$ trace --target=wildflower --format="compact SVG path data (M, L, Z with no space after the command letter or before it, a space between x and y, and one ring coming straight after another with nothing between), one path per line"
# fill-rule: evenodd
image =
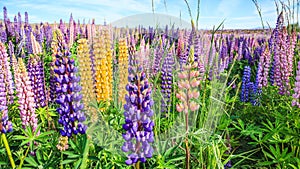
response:
M294 94L291 96L293 97L292 106L296 106L300 108L300 101L299 103L300 99L300 62L299 60L296 73L296 77L295 86L293 90L294 90Z
M36 108L40 107L44 107L48 104L47 103L45 88L44 69L44 67L43 62L42 62L40 57L38 55L42 53L42 50L40 45L36 40L32 33L31 36L31 42L33 50L33 54L31 55L30 56L28 60L28 74L31 84L34 95L34 98L36 102Z
M200 95L198 90L197 89L200 83L199 78L199 73L196 69L198 66L197 62L193 62L195 63L188 63L188 65L184 66L183 67L183 71L178 74L179 80L178 84L179 90L176 96L180 101L180 102L176 107L177 111L186 113L187 114L189 110L194 111L198 110L200 106L196 103L193 99L197 100L199 96Z
M81 91L81 86L79 85L80 79L76 74L78 70L75 66L74 59L70 59L70 53L68 49L67 45L62 37L62 33L57 30L57 37L58 47L55 62L55 68L54 70L57 84L56 88L56 92L57 96L56 103L59 104L59 108L56 109L59 114L59 118L58 122L64 127L60 131L61 136L65 136L70 137L74 134L85 134L87 127L81 122L85 121L85 116L82 110L85 106L81 103L82 95L78 93Z
M35 113L35 106L36 106L34 97L34 93L32 92L32 88L30 80L24 63L22 58L19 58L18 63L18 67L16 68L15 77L16 88L19 106L20 112L20 116L22 121L22 125L24 129L28 126L32 127L32 131L36 131L38 120Z
M82 91L81 92L83 96L82 101L83 99L83 102L86 106L86 111L90 113L90 115L92 118L92 120L96 120L97 118L96 110L88 105L92 102L91 101L96 99L93 86L94 86L94 82L92 78L93 78L92 74L93 74L91 67L91 60L89 56L89 52L88 43L86 39L80 39L78 40L77 53L79 64L79 74L81 78L81 79L80 83L82 87Z
M243 102L247 102L249 99L249 87L251 72L251 68L249 66L245 66L243 75L242 80L241 92L240 96L240 100Z
M174 58L173 57L174 53L174 49L175 49L173 45L165 58L164 57L164 62L162 67L161 80L162 80L161 85L161 91L163 95L162 104L162 112L166 112L168 111L168 107L170 107L171 100L171 96L173 79L172 74L174 62Z
M120 78L118 90L119 100L122 104L122 106L125 102L126 87L126 83L128 75L128 62L129 64L128 57L128 52L127 45L125 39L120 39L119 42L119 55L118 59L119 69L119 80Z
M153 101L151 98L151 89L147 79L146 75L141 66L136 69L129 67L128 83L126 88L129 94L125 96L126 102L124 109L125 123L122 128L127 131L122 135L125 141L121 149L125 152L130 152L127 159L125 163L129 165L136 163L139 161L146 162L146 158L151 158L153 153L153 148L151 144L154 140L154 135L153 131L154 123L151 118L153 115L153 110L150 109L153 105Z

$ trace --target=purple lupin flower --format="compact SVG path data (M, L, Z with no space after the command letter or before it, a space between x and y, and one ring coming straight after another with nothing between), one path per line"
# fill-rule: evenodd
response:
M151 158L153 153L153 148L151 144L154 140L154 135L153 131L154 123L151 118L154 113L151 109L153 105L153 101L151 98L151 89L147 79L146 75L141 66L137 68L129 67L128 83L125 89L128 91L128 95L125 96L126 103L124 107L125 124L123 124L123 129L127 131L122 135L125 141L122 147L122 151L129 152L128 158L125 163L129 165L136 163L139 161L146 162L146 158Z
M44 31L46 39L46 46L45 44L47 51L50 51L51 49L52 35L52 29L50 25L48 24L46 25L44 25L44 29L46 29Z
M173 82L172 74L174 62L174 57L173 59L175 47L173 45L167 55L164 59L164 62L162 66L161 77L161 92L163 96L162 103L162 112L167 112L169 107L170 107L171 101L172 84Z
M85 121L85 116L83 111L84 105L81 103L82 95L78 93L81 91L81 87L79 84L80 78L76 74L78 70L75 66L75 62L74 59L71 59L69 50L64 40L61 32L58 30L56 30L57 36L58 47L55 62L55 70L54 68L55 75L55 79L57 84L56 87L56 94L57 96L56 103L60 105L57 111L59 114L59 123L64 127L60 131L61 136L65 137L66 136L70 138L73 134L85 134L87 127L81 122Z
M163 43L161 37L156 39L155 39L157 43L157 47L154 50L154 59L152 67L152 75L150 76L155 76L159 71L160 73L160 66L162 58L164 54L164 48Z
M293 97L292 106L298 106L296 107L300 108L300 62L299 60L296 73L295 86L293 90L294 90L294 94L291 96Z
M4 89L5 89L4 76L3 71L0 69L0 102L0 115L1 119L0 124L0 133L4 133L4 134L12 131L13 129L11 121L8 120L8 113L6 93Z
M247 102L249 99L249 87L251 72L251 68L249 66L245 66L243 75L242 80L241 92L240 96L240 100L243 102Z
M27 65L28 70L28 74L32 87L36 104L35 108L44 107L46 106L46 96L44 80L44 69L43 64L38 55L31 55L29 59L28 60L28 67Z
M266 47L264 51L260 56L259 61L258 70L257 74L258 78L258 88L266 87L268 84L268 79L270 67L270 60L271 58L270 53L268 49L268 47Z

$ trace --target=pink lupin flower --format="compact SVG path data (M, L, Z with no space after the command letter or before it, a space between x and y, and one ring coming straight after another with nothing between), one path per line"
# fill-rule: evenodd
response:
M191 111L195 111L199 109L200 105L199 107L199 103L198 105L195 101L191 101L190 104L190 109Z
M199 86L200 82L198 79L194 78L190 83L192 87L196 87Z
M38 121L35 112L35 103L34 96L31 85L25 65L21 57L18 61L18 67L16 68L15 77L17 95L19 99L18 102L19 103L20 115L22 122L23 129L29 126L31 127L33 131L36 131Z
M180 103L176 105L176 110L179 112L183 112L184 108L184 107L183 103Z
M188 76L185 72L181 72L179 73L178 74L178 78L182 79L186 79Z
M189 111L194 111L198 110L200 106L195 102L194 103L193 99L198 99L198 98L200 94L196 87L198 87L200 83L199 78L199 72L200 71L194 70L198 68L197 62L193 62L195 63L187 63L189 64L183 66L183 71L178 74L179 79L178 86L179 90L176 96L180 101L181 102L177 104L176 108L178 112L183 112L187 115Z

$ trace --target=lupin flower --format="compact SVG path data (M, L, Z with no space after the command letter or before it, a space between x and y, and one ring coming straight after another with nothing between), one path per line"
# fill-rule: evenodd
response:
M107 28L103 30L105 32L103 33L104 39L105 48L106 54L107 70L106 74L107 73L108 84L107 88L108 92L108 100L110 101L112 98L113 79L113 66L112 64L113 60L112 55L112 51L111 46L112 48L111 42L111 38L110 33L108 28Z
M163 96L162 103L162 112L167 112L169 107L170 107L171 101L172 85L173 81L172 74L174 63L174 57L173 59L175 47L173 45L167 55L164 59L164 62L162 66L161 77L161 92Z
M251 68L249 66L245 66L243 75L242 80L241 92L240 96L240 100L243 102L247 102L249 99L249 87L251 72Z
M178 43L177 52L177 56L179 59L180 66L182 67L182 65L186 63L187 57L185 54L185 43L184 36L182 31L180 31L179 34Z
M68 141L68 137L66 136L60 136L58 145L56 146L60 151L64 151L68 149L69 148Z
M126 87L128 94L125 98L127 103L124 106L125 125L124 123L123 128L127 132L122 135L125 141L121 149L125 152L129 152L128 158L125 163L129 165L136 163L139 161L146 162L146 158L151 158L153 153L153 148L151 144L154 140L154 135L153 131L154 123L151 118L154 113L151 109L153 105L153 101L151 98L151 89L145 74L141 66L137 68L129 67L128 83Z
M95 38L94 50L95 62L95 80L96 86L95 84L96 93L96 97L98 102L101 101L108 101L110 97L109 96L108 70L108 65L106 57L105 45L104 40L104 36L101 34L99 34L97 38Z
M81 102L82 96L79 92L81 91L81 87L79 84L81 78L76 75L78 70L75 66L75 60L70 58L70 53L61 33L58 29L57 34L58 50L55 61L55 68L54 70L57 84L56 88L56 92L57 96L56 103L60 105L57 111L59 114L59 118L58 122L64 127L60 131L61 136L65 137L66 136L70 138L73 134L77 135L78 133L85 134L87 127L81 122L85 121L85 116L83 110L84 106Z
M5 91L9 92L8 93L8 103L11 104L13 103L14 99L14 95L13 85L12 74L10 70L10 63L8 61L8 56L5 45L1 42L0 43L0 65L2 65L3 72L4 76L4 80L6 85Z
M69 26L69 30L68 34L69 38L69 45L68 43L69 48L71 48L74 42L74 34L75 30L74 26L74 22L72 14L70 15Z
M279 94L283 95L286 94L290 95L289 94L290 87L289 78L290 75L288 71L289 71L288 54L288 49L290 45L287 41L288 34L287 33L286 27L283 27L282 33L279 34L281 35L279 39L280 44L278 44L279 50L279 56L277 57L275 71L275 77L276 83L279 88Z
M159 38L156 38L155 41L157 42L157 46L154 50L154 57L152 67L152 73L151 77L156 76L156 74L160 72L161 63L164 53L164 48L165 48L162 40L160 36Z
M97 118L96 110L90 106L89 105L91 102L92 101L96 99L93 86L94 86L94 82L92 74L91 64L91 60L89 56L89 50L88 43L86 39L80 39L76 42L78 42L77 53L79 64L79 74L81 78L81 82L82 90L81 92L83 96L83 102L86 106L86 111L90 113L89 114L92 120L96 120Z
M7 87L7 86L4 74L3 67L2 69L3 65L1 63L0 65L0 119L1 117L0 126L0 132L5 134L6 133L11 132L13 128L12 129L12 124L8 119L8 108L7 106L8 102L7 91L5 90Z
M183 112L187 115L189 111L195 111L199 109L200 105L193 100L197 100L199 96L200 95L198 90L196 89L198 88L200 83L199 76L199 71L197 70L198 64L197 62L193 62L193 63L189 61L188 64L183 66L183 71L179 73L178 74L179 81L178 82L178 86L179 90L176 96L180 101L176 106L177 111L179 112Z
M272 43L272 49L274 57L273 62L272 68L273 74L271 80L275 80L274 81L273 85L278 86L279 90L279 94L284 95L289 95L290 93L290 84L289 79L292 73L293 58L294 54L293 55L295 40L295 35L292 34L292 38L288 35L287 30L285 26L283 26L283 14L281 13L278 17L276 25L276 27L273 32L272 35L271 39Z
M0 133L4 133L4 134L12 131L12 125L11 121L8 120L8 104L14 103L13 102L13 97L12 78L11 73L9 69L9 64L7 59L8 55L5 48L4 44L0 42L0 119Z
M118 59L119 69L119 80L120 78L118 90L119 100L122 104L122 105L125 104L125 100L126 88L126 83L128 75L128 63L129 65L128 56L128 52L127 45L125 39L120 39L119 42L119 55Z
M94 52L95 60L95 72L97 101L104 101L109 102L112 98L112 78L113 80L112 61L111 40L111 38L107 29L104 29L98 36L98 38L95 38Z
M36 103L36 108L43 107L44 107L47 105L47 101L45 87L44 70L44 66L39 55L40 53L41 55L42 51L40 44L36 41L32 33L31 36L31 41L33 52L33 54L29 56L27 68L28 68L28 75L31 82L31 85L33 90L34 96Z
M266 47L264 51L260 57L259 62L257 75L258 77L258 88L266 87L268 84L268 79L270 67L270 60L271 58L270 53L268 47Z
M49 65L50 69L50 73L49 86L49 93L48 91L49 97L49 101L53 103L56 101L56 96L57 98L56 91L56 78L54 70L55 66L55 59L58 54L59 45L56 39L58 39L57 36L59 36L57 32L59 31L54 31L53 34L53 40L51 41L52 55L52 63L51 61Z
M36 106L35 102L34 93L33 94L31 83L24 63L22 58L19 58L18 63L18 65L16 69L15 76L16 89L18 100L20 112L20 116L22 121L22 125L24 129L28 126L32 127L32 131L36 131L38 120L35 113L35 106Z
M127 40L127 41L129 45L128 49L129 57L129 65L131 65L131 66L135 64L135 59L136 47L136 43L134 38L133 35L130 35Z
M300 108L300 62L299 60L296 73L296 77L295 86L293 90L294 90L294 94L292 95L293 97L292 106L298 106L296 107Z

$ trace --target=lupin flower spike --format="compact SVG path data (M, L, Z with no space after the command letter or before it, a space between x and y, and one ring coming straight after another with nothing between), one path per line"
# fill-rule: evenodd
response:
M294 90L294 94L292 95L293 97L292 106L298 106L296 107L300 108L300 62L299 60L297 69L296 74L296 78Z
M127 46L126 41L125 39L120 39L119 42L119 55L118 59L119 69L119 88L118 87L119 102L121 102L123 106L123 104L125 104L126 86L127 83L126 83L128 75L128 63L129 65L128 56L128 50Z
M179 112L183 112L187 115L189 111L195 111L199 109L200 105L193 100L197 100L200 94L197 88L200 84L199 76L199 72L197 69L198 66L196 61L183 66L183 71L179 73L178 74L179 81L178 82L178 88L179 90L176 96L180 101L176 106L177 111Z
M4 134L12 131L12 125L11 121L8 120L8 108L7 106L8 102L7 91L5 90L6 88L5 78L2 66L0 63L0 119L0 133L4 133Z
M95 40L94 48L95 64L96 93L97 101L103 101L107 102L111 100L112 98L112 56L110 47L110 38L108 32L104 31L102 31Z
M96 99L93 86L94 86L94 83L92 74L91 63L91 59L89 56L89 50L88 43L86 39L79 39L78 42L77 53L79 64L79 73L81 78L81 82L82 90L81 92L83 96L83 103L85 104L86 108L85 107L86 112L88 112L91 119L93 121L97 120L97 113L95 109L89 105L92 101Z
M44 65L39 55L42 53L42 49L40 45L35 39L35 38L31 32L31 41L33 52L29 57L27 66L29 79L30 79L33 92L36 103L36 108L43 107L45 107L47 104L47 100L45 88L44 69Z
M164 59L164 62L162 67L161 76L161 81L162 79L161 86L161 93L163 94L162 105L162 112L167 112L169 107L170 107L171 101L172 86L173 80L172 74L173 70L174 62L174 54L175 46L173 45L167 55Z
M62 129L60 131L61 136L64 137L66 136L70 138L73 134L77 135L78 133L85 134L87 127L81 122L85 121L85 116L83 110L84 106L81 102L82 96L79 92L81 91L81 86L79 85L80 79L77 75L78 70L75 66L75 60L70 58L70 53L61 33L58 29L57 34L58 50L55 61L55 68L54 70L57 84L56 88L56 92L57 96L56 103L60 105L57 111L59 114L59 118L58 122L62 125Z
M35 113L35 106L36 106L34 98L34 92L33 94L31 83L29 79L28 73L27 73L25 65L22 58L19 58L18 62L18 66L16 69L15 76L16 88L19 106L20 112L20 116L22 121L22 125L24 129L28 126L32 127L32 131L36 131L38 120Z
M128 83L125 89L128 91L128 95L125 96L126 102L124 109L125 123L122 128L127 131L122 135L125 141L121 149L125 152L130 152L127 159L125 163L128 165L131 165L139 161L146 162L146 158L151 158L153 153L153 148L151 144L154 140L154 135L153 131L154 123L151 118L154 113L151 108L153 105L153 101L151 98L151 89L147 79L146 75L141 66L137 68L129 67Z

